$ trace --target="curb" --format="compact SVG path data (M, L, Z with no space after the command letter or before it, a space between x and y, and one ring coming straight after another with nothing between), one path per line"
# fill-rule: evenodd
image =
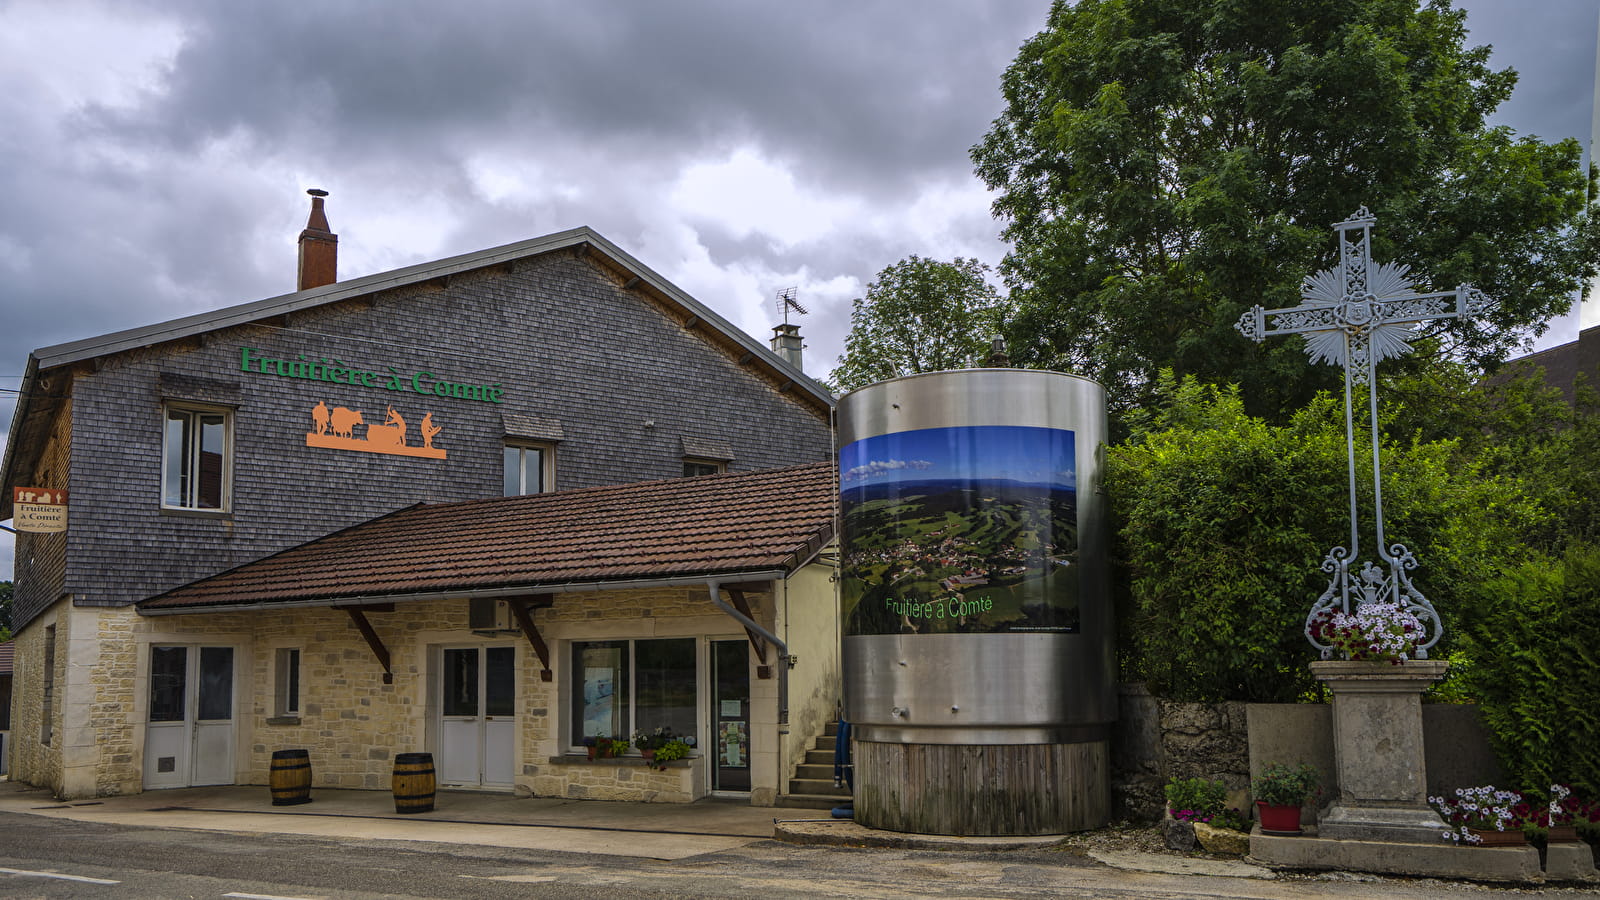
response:
M954 851L978 851L987 852L1041 849L1056 846L1066 839L1068 835L993 837L979 837L940 835L921 835L892 832L869 828L846 819L823 819L774 820L774 840L799 845Z

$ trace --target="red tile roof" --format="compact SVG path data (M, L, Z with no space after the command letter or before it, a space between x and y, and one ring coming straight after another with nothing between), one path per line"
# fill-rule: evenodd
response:
M458 594L524 588L530 593L559 586L794 571L833 536L834 466L826 462L787 468L406 508L139 602L141 612L315 602L357 598L402 599L408 595Z

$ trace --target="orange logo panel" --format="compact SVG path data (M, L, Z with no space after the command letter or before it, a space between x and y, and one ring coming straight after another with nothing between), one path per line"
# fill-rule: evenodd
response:
M442 430L442 426L434 424L432 412L425 414L419 425L422 446L411 446L407 439L408 422L390 405L384 424L367 424L361 411L338 406L331 409L321 400L311 411L314 430L306 434L306 446L444 460L447 456L445 449L433 447L433 440ZM366 429L362 437L355 437L355 430L359 427Z

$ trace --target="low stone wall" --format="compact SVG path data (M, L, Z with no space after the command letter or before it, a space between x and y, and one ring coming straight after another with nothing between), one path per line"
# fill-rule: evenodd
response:
M1312 764L1323 774L1323 799L1338 796L1332 745L1331 707L1325 704L1185 703L1153 697L1141 684L1119 685L1119 719L1113 731L1112 784L1114 818L1149 821L1161 818L1164 812L1164 786L1170 778L1202 777L1223 782L1229 788L1231 805L1247 805L1249 780L1265 763ZM1426 703L1422 707L1429 794L1442 794L1463 786L1502 783L1504 775L1493 753L1476 706Z
M530 786L519 785L519 794L562 797L578 799L636 802L690 802L708 793L704 780L705 766L689 761L669 761L664 769L648 765L642 759L628 758L597 760L563 756L551 758L546 765L537 767Z
M1243 803L1251 772L1245 703L1187 703L1153 697L1141 684L1119 684L1119 719L1113 731L1112 808L1113 818L1152 821L1162 817L1165 805L1163 788L1169 779L1199 777L1220 781L1229 788L1231 802Z

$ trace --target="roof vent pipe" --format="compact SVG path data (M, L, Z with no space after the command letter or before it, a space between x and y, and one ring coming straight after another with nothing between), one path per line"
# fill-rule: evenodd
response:
M314 188L306 191L312 198L312 205L307 225L299 237L298 290L303 291L337 282L337 235L331 232L324 209L324 198L329 195L327 191Z

